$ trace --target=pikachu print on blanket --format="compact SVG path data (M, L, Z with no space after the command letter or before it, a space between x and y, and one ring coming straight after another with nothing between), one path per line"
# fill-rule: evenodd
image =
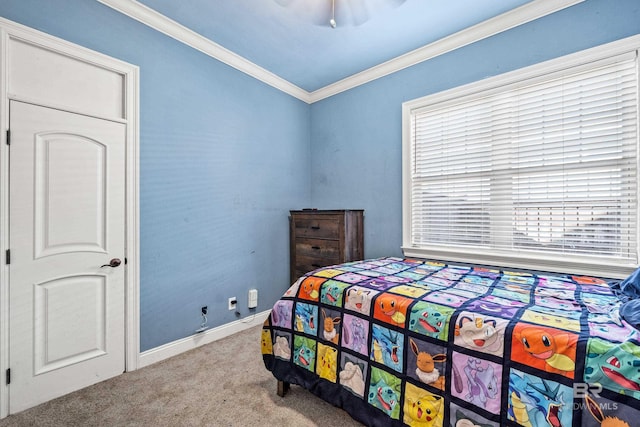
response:
M271 331L268 329L262 329L261 336L261 353L264 354L273 354L273 347L271 335Z
M337 349L330 346L319 343L318 344L316 373L321 377L335 383L337 376Z
M444 410L444 400L441 396L434 394L408 383L405 385L404 412L403 422L412 427L441 427L443 424Z

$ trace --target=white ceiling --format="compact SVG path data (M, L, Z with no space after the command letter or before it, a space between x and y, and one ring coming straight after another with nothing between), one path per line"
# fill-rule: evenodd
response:
M335 0L335 30L330 25L332 0L98 0L189 44L194 42L203 51L219 59L234 56L225 62L259 78L268 73L267 82L309 102L314 102L313 95L345 82L389 62L405 62L404 67L420 59L408 58L430 46L442 45L429 55L435 56L456 47L455 43L469 43L574 4L582 0ZM368 76L368 81L389 71L378 71L378 76ZM321 99L341 90L317 96ZM262 68L257 74L248 68ZM472 34L463 38L460 34Z

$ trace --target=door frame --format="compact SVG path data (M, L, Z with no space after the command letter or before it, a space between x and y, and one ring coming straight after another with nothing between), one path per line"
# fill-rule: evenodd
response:
M138 369L140 352L139 335L139 297L140 293L139 278L139 68L135 66L55 37L4 18L0 18L0 278L0 418L7 417L9 409L9 388L6 382L6 370L10 368L9 353L9 324L10 320L9 305L9 267L6 263L5 253L9 247L9 169L7 137L7 130L9 126L9 100L28 102L71 112L83 113L63 105L57 105L9 93L9 44L11 40L20 40L106 70L121 75L123 79L124 93L123 97L124 117L96 117L126 123L125 172L125 255L127 262L125 273L125 368L127 372Z

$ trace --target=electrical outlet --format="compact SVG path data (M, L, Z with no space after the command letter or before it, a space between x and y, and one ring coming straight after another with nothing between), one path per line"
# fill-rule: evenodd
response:
M258 290L256 289L250 289L248 293L248 308L256 308L258 304Z
M230 297L228 300L228 309L231 310L235 310L237 305L237 301L236 297Z
M201 333L208 329L207 323L207 319L206 314L207 316L208 307L206 306L202 306L201 309L202 321L199 328L194 331L197 333Z

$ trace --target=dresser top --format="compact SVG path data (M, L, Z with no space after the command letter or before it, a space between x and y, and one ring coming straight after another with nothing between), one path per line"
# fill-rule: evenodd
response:
M303 214L338 214L346 212L362 212L365 210L361 209L352 209L330 210L308 209L305 209L301 210L290 210L290 213Z

